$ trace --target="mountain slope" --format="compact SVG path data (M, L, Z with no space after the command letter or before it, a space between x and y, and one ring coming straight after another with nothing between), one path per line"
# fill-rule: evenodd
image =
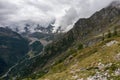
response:
M5 28L1 28L0 26L0 75L4 73L4 72L8 70L8 68L10 68L12 66L21 58L27 53L28 49L28 41L21 37L18 33L12 31L12 30Z
M100 42L93 46L80 50L76 50L76 52L74 52L62 62L56 65L53 65L48 73L43 76L43 77L37 79L40 80L119 80L120 78L120 46L120 34L119 32L119 36L115 36L111 38L105 38L105 40ZM38 75L37 73L36 76Z
M98 42L102 40L104 35L109 32L109 34L115 30L119 30L120 20L120 9L118 7L111 5L103 9L98 12L97 12L89 18L87 19L81 19L76 22L74 26L70 31L65 34L64 34L62 38L54 41L45 48L42 54L29 60L22 62L27 65L24 66L18 63L19 68L18 68L11 70L14 72L10 72L9 75L16 76L17 76L18 79L28 77L34 78L43 76L44 75L50 71L51 66L56 65L64 61L70 55L73 53L75 53L76 50L81 49L86 47L91 46ZM91 54L87 55L90 56Z

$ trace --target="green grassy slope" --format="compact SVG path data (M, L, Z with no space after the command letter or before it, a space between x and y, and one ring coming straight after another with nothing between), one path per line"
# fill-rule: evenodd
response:
M120 37L118 36L114 37L105 39L105 41L102 41L98 43L93 46L80 50L79 50L72 54L64 60L64 61L57 64L51 67L50 71L47 74L40 78L37 79L40 80L90 80L90 79L94 80L98 80L98 79L94 79L97 75L99 79L100 77L101 78L100 80L105 80L103 79L107 78L107 80L112 80L110 79L116 80L120 80L120 48Z

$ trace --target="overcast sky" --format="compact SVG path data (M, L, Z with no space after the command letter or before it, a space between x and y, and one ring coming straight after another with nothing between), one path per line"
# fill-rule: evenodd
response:
M58 26L62 26L62 28L70 28L72 24L78 20L80 18L88 17L92 15L95 12L105 7L113 1L114 0L0 0L0 24L4 25L19 22L28 21L32 21L38 23L46 24L47 23L54 22L55 20L55 25Z

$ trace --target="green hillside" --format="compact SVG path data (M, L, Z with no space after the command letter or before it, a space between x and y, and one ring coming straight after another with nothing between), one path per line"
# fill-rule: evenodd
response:
M57 64L51 67L50 71L42 77L37 79L40 80L100 80L120 80L120 38L119 36L115 36L115 37L105 39L105 41L102 41L98 43L93 46L79 50L78 50L67 57L64 61Z

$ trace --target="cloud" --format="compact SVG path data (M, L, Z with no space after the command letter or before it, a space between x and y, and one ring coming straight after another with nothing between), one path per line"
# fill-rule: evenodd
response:
M11 15L15 15L17 10L17 6L9 2L6 2L6 0L0 0L0 23L6 23L7 20L9 20L9 18Z
M62 19L56 20L56 24L55 22L56 26L60 27L59 26L63 27L62 28L62 30L67 30L65 29L69 30L72 26L71 24L73 24L76 20L77 15L78 16L77 10L74 9L76 8L71 8L65 12L66 14L65 15L60 18Z
M92 15L95 12L105 7L113 1L115 0L0 0L0 24L7 25L20 23L25 21L26 22L34 22L38 23L43 24L43 25L48 24L55 21L55 24L53 24L57 27L55 29L60 26L63 28L61 29L70 29L76 21L80 18L88 17Z

